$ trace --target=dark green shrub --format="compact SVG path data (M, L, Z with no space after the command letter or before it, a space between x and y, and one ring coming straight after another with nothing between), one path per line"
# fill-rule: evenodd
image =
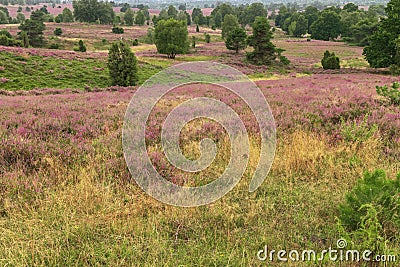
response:
M323 67L323 69L340 69L340 61L338 57L337 58L334 52L331 53L327 50L326 50L323 58L321 61L321 63Z
M64 20L62 18L62 14L60 14L56 16L54 20L56 23L60 23Z
M112 44L109 51L108 60L108 65L111 82L112 85L129 86L136 85L138 80L138 76L137 72L138 70L137 65L137 61L136 57L129 47L129 45L121 41Z
M124 33L124 29L121 27L114 26L112 29L112 32L116 34L123 34Z
M387 99L390 104L393 105L400 105L400 92L399 87L400 89L400 84L397 82L393 83L390 89L387 85L381 86L376 86L376 90L378 95L382 96Z
M0 35L0 45L5 46L9 46L9 42L10 38L9 38L5 35Z
M79 40L78 44L78 48L73 49L78 52L86 52L86 50L87 50L85 45L84 44L82 40Z
M0 30L0 35L4 35L9 38L12 38L12 35L6 30Z
M199 32L199 27L200 26L196 25L196 32Z
M374 208L377 212L377 217L386 237L392 238L397 234L400 229L400 172L397 176L396 180L387 179L385 172L381 170L378 170L372 173L367 172L364 176L364 179L358 180L355 186L350 192L346 194L345 202L339 206L340 218L342 224L347 230L356 231L362 227L362 221L367 215L368 210L364 208L367 205Z
M49 45L49 49L59 49L60 48L59 44L55 43L53 43Z
M134 39L132 43L133 46L138 46L139 44L139 43L138 39Z
M21 47L22 45L22 41L7 37L6 35L0 35L0 45L5 46L10 46Z
M192 46L191 44L192 48L194 48L196 47L196 40L195 36L192 36Z
M63 32L61 28L56 28L54 31L54 35L59 36L61 36Z
M210 34L206 33L204 34L205 38L205 42L207 43L210 43L211 38Z

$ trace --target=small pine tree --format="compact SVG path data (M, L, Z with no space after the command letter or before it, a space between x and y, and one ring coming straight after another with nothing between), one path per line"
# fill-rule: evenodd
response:
M192 36L192 48L194 49L196 46L196 40L195 36Z
M327 50L326 50L323 58L321 61L321 63L323 67L323 69L340 69L340 61L338 57L337 58L334 52L331 53Z
M239 27L238 28L231 30L227 35L227 37L225 43L226 47L230 50L234 50L237 54L241 50L245 49L247 45L247 35L245 30Z
M112 33L117 34L122 34L124 33L124 29L121 27L113 26L112 31Z
M210 34L206 33L205 34L205 41L206 43L210 43L211 39L211 38Z
M78 46L78 51L81 52L86 52L86 47L81 39L80 41L79 39Z
M251 62L257 65L270 65L276 58L276 49L275 45L271 41L273 36L270 25L266 17L256 17L255 21L252 26L253 28L253 33L248 39L248 44L255 49L251 52L247 53L247 59Z
M136 85L138 80L137 70L138 72L137 64L137 60L134 54L131 50L128 44L121 41L112 44L109 51L108 60L108 65L111 82L112 85L129 86Z

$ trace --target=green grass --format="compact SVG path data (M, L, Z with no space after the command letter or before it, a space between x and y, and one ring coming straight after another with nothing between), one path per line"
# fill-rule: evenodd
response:
M88 86L92 88L102 88L110 86L109 75L106 60L94 59L77 60L73 59L66 60L54 57L49 57L45 58L40 56L22 56L9 53L0 53L0 78L7 78L6 82L0 82L0 89L11 90L30 90L38 88L50 88L63 89L67 88L78 89L82 89ZM138 70L139 84L141 84L153 75L157 73L167 65L149 63L140 61Z
M341 67L348 68L367 68L369 67L369 63L363 58L353 58L346 60L342 60L341 63Z

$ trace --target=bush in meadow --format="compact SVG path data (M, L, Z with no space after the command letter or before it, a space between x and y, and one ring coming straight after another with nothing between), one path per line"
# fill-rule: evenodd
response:
M397 179L393 180L387 178L385 172L381 170L370 173L365 173L364 178L357 181L356 185L350 192L346 194L345 202L339 205L340 219L343 226L350 231L356 231L361 228L363 219L367 214L368 209L363 208L367 205L374 208L377 212L377 218L385 235L389 238L395 237L400 229L400 172L397 176Z
M206 33L204 34L205 38L205 41L206 43L210 43L211 39L211 38L210 34Z
M400 105L400 84L397 82L396 82L392 84L392 85L389 89L387 85L381 86L376 86L376 90L378 95L382 96L387 99L388 103L392 105Z
M56 28L54 31L54 35L59 36L61 36L63 32L61 28Z
M196 32L200 32L199 27L200 26L196 25Z
M122 34L124 33L124 29L121 27L113 26L112 31L112 33L117 34Z
M55 43L53 43L49 45L49 49L59 49L60 48L59 44Z
M125 86L129 86L136 85L138 79L138 75L137 60L134 54L131 50L128 44L121 41L112 44L109 51L108 60L108 65L111 83L113 85Z
M73 49L78 52L86 52L87 49L82 40L79 40L78 44L78 48Z
M133 46L138 46L139 44L139 43L138 39L134 39L132 43Z
M327 70L328 69L340 69L340 61L338 57L336 56L334 52L330 53L327 49L324 54L323 58L321 61L321 63L323 67L323 69Z
M193 49L196 48L196 40L195 36L192 36L192 45L191 45Z

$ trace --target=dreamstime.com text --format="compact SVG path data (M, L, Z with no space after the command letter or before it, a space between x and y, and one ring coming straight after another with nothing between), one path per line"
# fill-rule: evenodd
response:
M270 249L266 246L262 249L257 252L257 256L258 260L263 261L268 261L289 262L287 261L298 262L302 261L304 262L311 261L309 262L323 261L327 261L360 262L360 261L371 262L396 262L397 258L396 255L375 255L372 251L367 249L362 251L346 249L347 243L345 239L339 239L337 242L337 247L335 248L329 247L329 248L318 253L314 250L278 250Z

